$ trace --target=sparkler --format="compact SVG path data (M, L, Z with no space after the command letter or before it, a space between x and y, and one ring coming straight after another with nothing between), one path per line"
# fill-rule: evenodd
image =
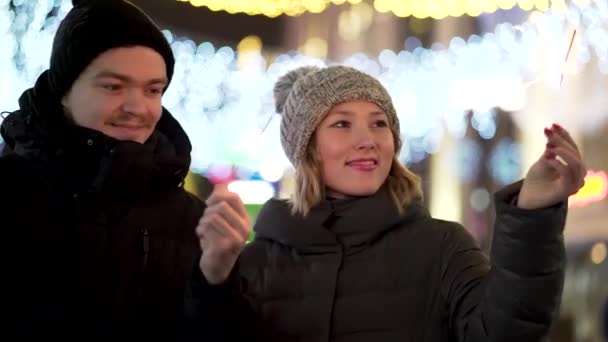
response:
M564 78L564 73L565 67L567 64L573 45L576 35L576 29L574 29L573 33L570 40L569 45L565 58L564 62L564 66L562 69L560 80L560 89L562 85Z

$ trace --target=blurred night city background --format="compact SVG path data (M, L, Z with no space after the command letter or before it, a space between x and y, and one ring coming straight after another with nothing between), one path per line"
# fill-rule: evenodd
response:
M279 137L280 116L275 112L272 91L275 80L288 71L305 64L324 65L339 63L356 67L380 79L390 92L399 115L404 144L400 158L424 179L425 203L435 217L462 222L487 251L491 243L493 215L492 194L501 187L519 179L544 149L543 129L555 121L571 131L583 153L588 171L585 187L568 201L570 207L565 236L569 259L560 317L552 332L551 341L606 342L606 322L602 315L608 302L608 0L173 0L130 0L150 15L161 26L176 55L176 71L162 102L182 124L193 143L193 165L186 187L204 199L216 181L230 181L229 188L240 195L254 219L262 203L272 197L288 197L293 188L293 171L282 150ZM0 0L0 112L18 109L17 98L48 66L53 35L59 22L71 7L71 0Z

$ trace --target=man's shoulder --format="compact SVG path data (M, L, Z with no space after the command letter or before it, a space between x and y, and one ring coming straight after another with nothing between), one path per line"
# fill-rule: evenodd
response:
M32 161L15 154L9 154L0 157L0 200L3 206L7 206L6 202L18 202L23 200L29 196L34 192L39 191L40 180L44 178L44 172L41 172Z
M205 210L206 206L203 201L193 194L187 191L182 187L176 187L175 189L171 189L168 191L162 191L158 192L153 196L145 196L145 207L149 209L153 208L160 214L165 214L169 212L176 214L183 217L195 217L200 218Z

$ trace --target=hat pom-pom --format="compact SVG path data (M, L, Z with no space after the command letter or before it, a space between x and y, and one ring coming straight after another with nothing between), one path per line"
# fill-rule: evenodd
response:
M283 113L284 106L290 93L293 88L295 83L300 79L309 74L320 70L320 68L313 66L305 66L293 70L284 75L279 78L275 84L274 89L274 95L276 111L281 114Z

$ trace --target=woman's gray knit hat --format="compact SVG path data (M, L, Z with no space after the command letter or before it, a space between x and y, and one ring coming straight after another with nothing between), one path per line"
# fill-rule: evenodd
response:
M354 68L343 66L334 66L323 68L311 66L305 66L291 71L278 79L274 87L274 95L276 106L276 111L283 116L280 129L282 146L288 158L296 168L304 158L310 140L316 128L332 107L345 102L355 100L369 101L376 104L387 114L390 128L395 140L395 149L399 152L400 144L400 134L398 118L389 94L379 81L373 77Z

